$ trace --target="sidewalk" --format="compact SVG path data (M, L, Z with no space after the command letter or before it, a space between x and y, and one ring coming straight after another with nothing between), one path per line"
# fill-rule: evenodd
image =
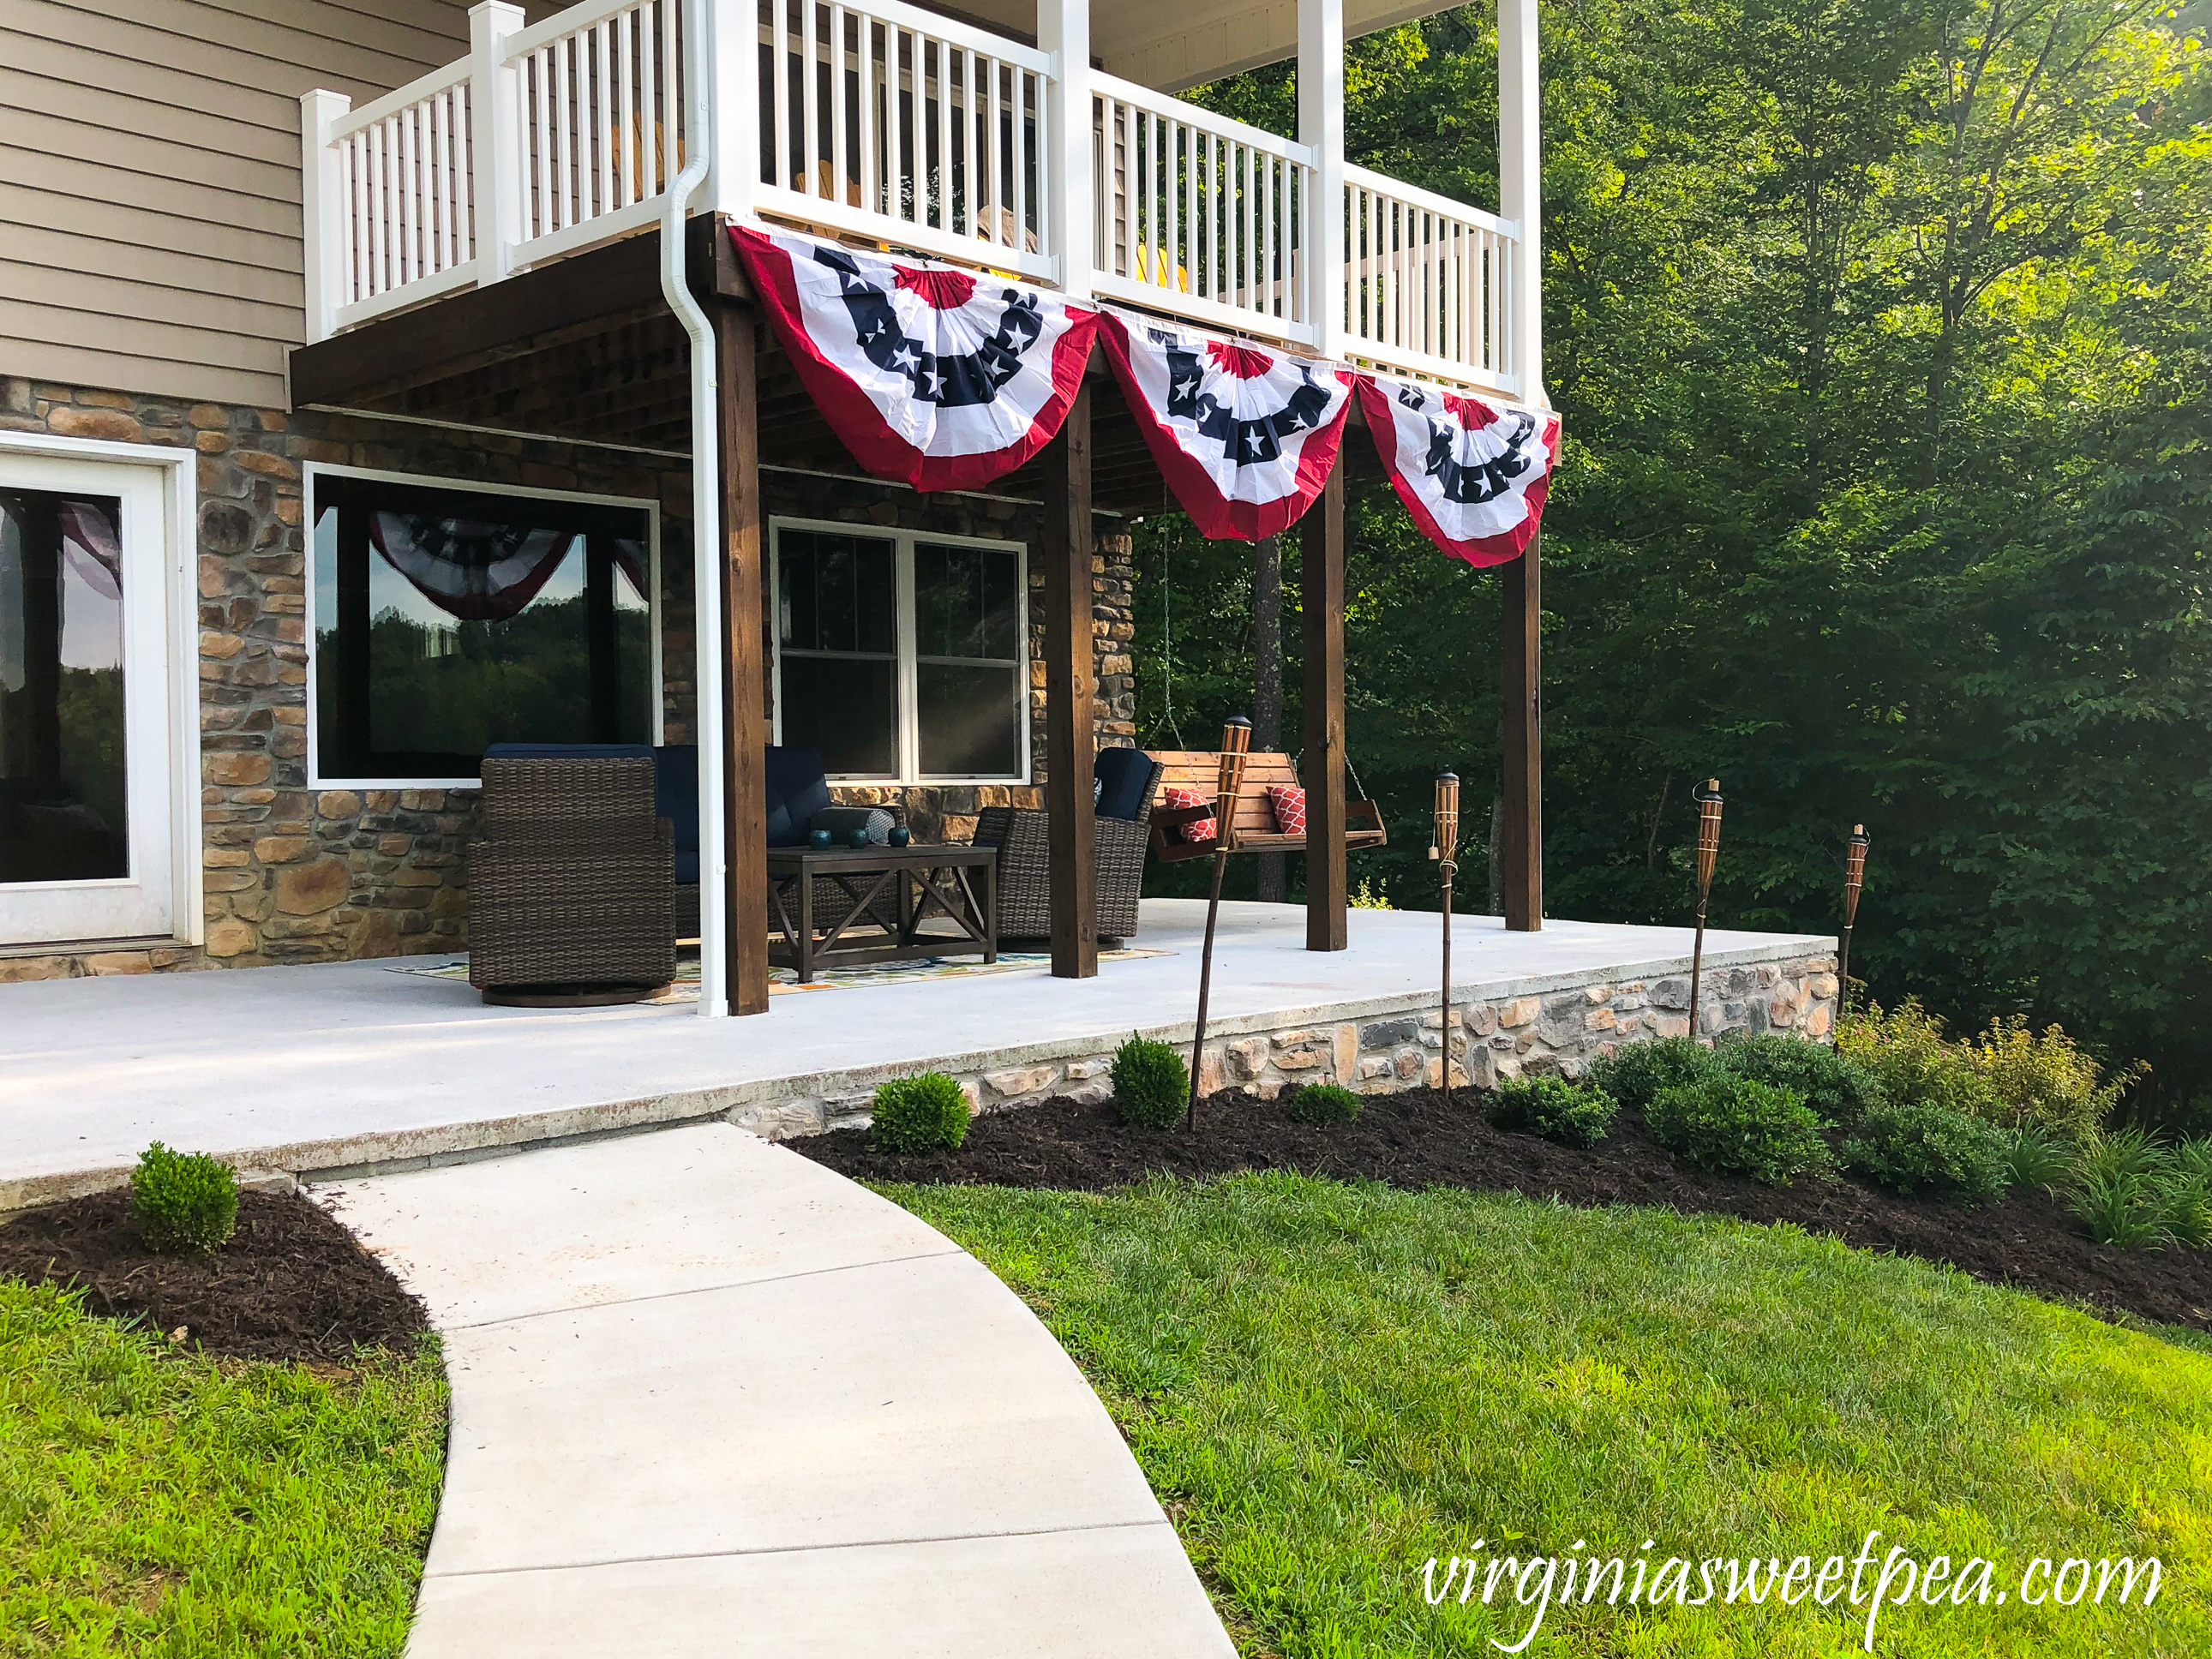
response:
M1057 1343L1012 1292L939 1233L841 1176L737 1128L714 1124L345 1182L317 1189L425 1301L444 1337L453 1400L448 1474L408 1652L410 1659L649 1659L678 1655L734 1659L942 1659L1234 1655L1179 1542L1105 1411Z

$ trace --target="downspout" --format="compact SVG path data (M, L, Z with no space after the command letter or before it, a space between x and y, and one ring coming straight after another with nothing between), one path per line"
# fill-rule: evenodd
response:
M719 515L719 396L715 341L711 322L688 289L686 218L690 197L708 176L714 153L711 90L716 58L705 19L706 0L684 0L685 78L689 107L684 123L689 154L665 198L661 223L662 287L665 302L690 337L695 639L695 735L697 746L700 874L700 1016L726 1017L726 859L724 790L726 770L722 670L721 536Z

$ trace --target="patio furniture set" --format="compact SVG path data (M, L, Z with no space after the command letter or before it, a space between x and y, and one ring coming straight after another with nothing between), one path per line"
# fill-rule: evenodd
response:
M678 945L699 935L700 843L696 749L678 745L499 744L483 757L482 832L470 846L470 980L488 1002L527 1006L589 1006L643 1000L674 979ZM966 845L912 842L902 809L836 806L817 750L769 747L765 769L773 963L814 983L824 968L971 954L995 963L1002 939L1041 939L1051 933L1048 813L1034 808L987 807ZM1212 805L1187 782L1212 782L1211 753L1157 755L1116 747L1097 756L1097 938L1110 949L1135 933L1146 853L1169 862L1215 852ZM1254 793L1240 796L1230 834L1231 850L1303 851L1303 791L1287 756L1253 756ZM1364 800L1349 817L1348 846L1380 845L1384 836L1379 811Z

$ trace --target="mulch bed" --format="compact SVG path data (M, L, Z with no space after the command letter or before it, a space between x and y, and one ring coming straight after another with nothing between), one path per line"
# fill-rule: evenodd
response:
M0 1220L0 1275L82 1288L88 1312L143 1320L150 1329L211 1354L270 1360L343 1362L358 1345L408 1351L429 1324L421 1304L338 1222L299 1194L242 1192L235 1234L211 1256L164 1256L149 1252L136 1231L127 1192L112 1191L32 1209Z
M1586 1206L1626 1204L1720 1213L1759 1223L1790 1222L1855 1245L1942 1261L1982 1279L2085 1305L2107 1316L2124 1311L2153 1322L2212 1329L2212 1250L2126 1251L2094 1243L2070 1214L2043 1194L2019 1194L1981 1211L1893 1195L1848 1180L1805 1180L1784 1188L1695 1170L1650 1140L1638 1114L1624 1109L1607 1139L1586 1151L1492 1127L1462 1093L1453 1106L1431 1089L1370 1098L1353 1123L1310 1127L1291 1121L1281 1106L1229 1091L1201 1103L1195 1133L1152 1131L1125 1126L1112 1106L1064 1099L977 1117L958 1152L900 1157L876 1151L866 1130L842 1130L790 1140L788 1147L849 1176L869 1181L1099 1190L1134 1183L1155 1173L1195 1179L1241 1170L1279 1169L1345 1180L1371 1179L1413 1191L1434 1186L1509 1191Z

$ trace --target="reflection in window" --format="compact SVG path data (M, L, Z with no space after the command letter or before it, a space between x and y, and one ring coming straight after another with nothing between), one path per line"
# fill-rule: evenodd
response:
M121 878L130 875L125 771L120 502L114 497L75 497L37 490L0 489L0 883Z
M779 536L777 557L781 740L785 746L820 750L825 772L832 775L886 776L898 774L896 544L890 540L786 529Z
M1012 550L921 543L915 547L919 770L926 777L1009 776L1020 773L1020 560Z
M499 741L651 742L650 517L644 510L557 499L519 498L324 474L313 483L318 768L323 776L373 780L476 775L484 749Z

